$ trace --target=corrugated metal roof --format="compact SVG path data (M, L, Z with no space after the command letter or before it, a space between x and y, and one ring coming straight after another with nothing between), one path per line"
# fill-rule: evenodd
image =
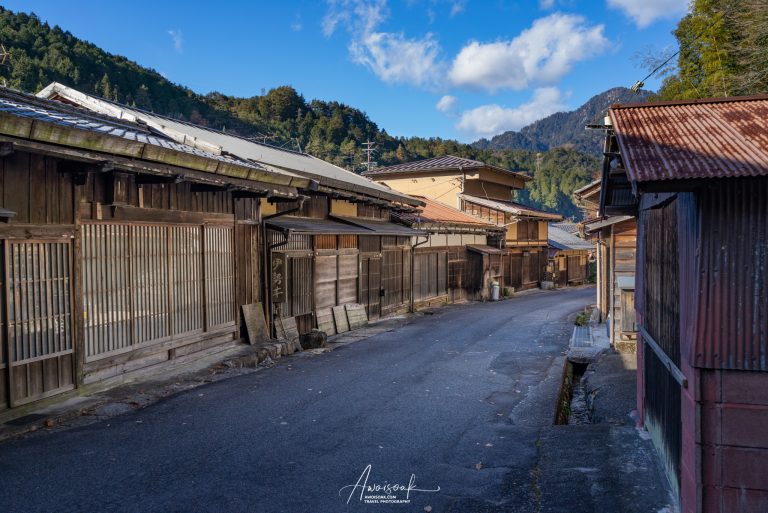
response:
M634 219L634 216L613 216L603 219L598 219L584 222L585 231L589 233L605 227L620 223L629 220Z
M344 222L369 230L368 234L374 233L380 235L414 236L426 233L402 225L384 221L380 221L363 218L340 216L333 216L333 218L338 219Z
M282 231L288 231L299 234L339 234L362 235L381 235L414 236L423 234L423 232L390 222L339 216L329 219L308 218L292 216L282 216L265 220L266 227Z
M91 132L98 135L115 137L228 163L259 170L266 171L265 167L255 163L233 158L229 156L215 154L183 144L178 143L166 137L156 135L141 125L123 120L118 120L64 104L0 87L0 111L15 116Z
M450 155L435 157L370 170L363 173L366 176L375 176L402 173L408 173L428 171L430 172L439 171L473 169L478 169L487 168L518 176L523 180L527 181L532 179L528 175L479 161Z
M584 249L591 250L595 248L594 244L584 240L569 232L550 223L548 229L548 245L559 250L579 250Z
M437 224L459 226L467 226L476 228L499 229L496 225L482 220L459 210L422 196L414 196L418 199L425 203L425 205L420 212L412 212L392 213L394 217L410 225L433 224Z
M504 250L485 245L467 245L466 248L471 251L484 254L504 254L505 252Z
M545 219L560 220L564 219L561 215L543 211L517 203L497 200L493 200L465 194L458 194L459 198L474 204L479 205L520 216L533 217Z
M625 168L631 181L641 182L700 178L718 178L768 175L768 95L752 97L711 99L682 102L618 105L611 107L610 112Z
M48 97L61 96L86 108L94 110L122 119L140 120L166 135L185 144L224 152L265 165L270 169L287 170L315 180L320 184L343 190L413 205L417 205L411 197L397 192L364 177L307 154L262 144L237 136L133 108L86 94L58 83L53 82L37 95Z
M282 231L290 231L299 234L337 234L370 235L371 231L360 226L340 222L327 219L321 219L297 217L293 216L283 216L265 220L265 224L270 228Z

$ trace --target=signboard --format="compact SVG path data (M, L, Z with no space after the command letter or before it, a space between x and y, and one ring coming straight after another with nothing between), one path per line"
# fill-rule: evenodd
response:
M245 323L247 331L249 343L253 345L264 342L268 342L270 338L266 324L264 312L261 303L254 303L252 304L242 305L243 319Z
M287 259L285 253L281 253L273 252L271 258L271 282L270 280L272 295L271 293L273 303L281 303L285 301L286 297L286 291Z

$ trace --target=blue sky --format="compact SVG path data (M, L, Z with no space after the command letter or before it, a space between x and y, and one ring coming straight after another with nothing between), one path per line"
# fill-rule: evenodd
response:
M468 141L520 127L556 111L576 108L593 95L615 86L629 86L647 74L636 57L640 52L661 55L677 48L671 32L685 11L688 0L403 0L353 0L257 2L147 1L115 2L70 0L66 1L3 1L8 9L32 11L43 19L101 47L159 71L170 80L202 93L217 91L232 95L252 96L276 86L290 84L308 99L336 100L364 110L380 127L397 136L437 136ZM656 88L659 82L650 80L646 87Z

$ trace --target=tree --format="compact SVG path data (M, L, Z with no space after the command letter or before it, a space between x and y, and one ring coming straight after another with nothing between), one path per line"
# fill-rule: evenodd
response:
M675 73L666 78L658 94L658 99L666 100L754 94L768 90L768 11L765 0L694 0L691 5L691 12L680 21L674 33L678 41L680 50Z

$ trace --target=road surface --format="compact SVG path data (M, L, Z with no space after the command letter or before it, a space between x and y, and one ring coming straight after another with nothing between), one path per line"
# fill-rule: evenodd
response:
M601 494L578 489L595 485L589 469L563 475L552 421L565 350L573 324L566 319L593 300L594 288L537 292L497 303L451 306L420 317L398 329L318 355L305 354L282 359L272 368L196 388L148 407L92 425L38 435L0 445L0 512L65 511L105 512L118 511L200 511L285 513L328 512L510 512L554 511L559 501L574 505L573 499L561 494L585 495L580 503L584 511L603 511ZM577 438L576 448L594 440L586 431ZM581 469L578 462L565 465Z

